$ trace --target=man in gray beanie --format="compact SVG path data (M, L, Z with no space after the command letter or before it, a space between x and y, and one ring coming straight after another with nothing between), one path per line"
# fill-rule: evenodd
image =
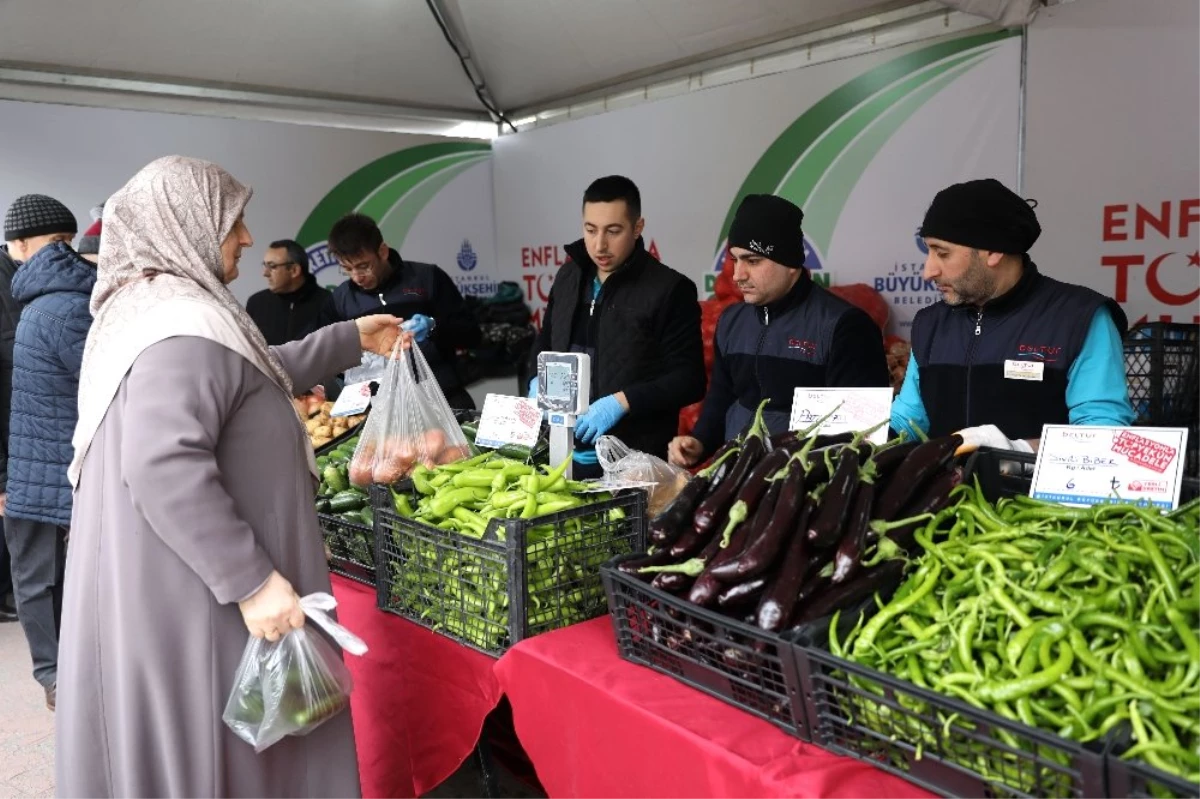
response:
M55 709L58 632L70 509L70 493L62 494L53 478L55 457L69 447L77 389L78 361L91 319L87 306L96 274L94 266L83 259L69 246L79 230L74 216L62 203L41 194L19 197L5 214L4 227L8 251L21 265L3 287L5 311L10 303L22 309L34 304L37 312L21 312L19 322L5 318L0 335L0 411L5 459L5 486L0 508L5 517L4 532L10 555L17 613L30 646L35 678L44 687L48 709Z
M769 400L763 417L773 434L788 429L795 387L886 387L889 382L882 332L866 313L815 284L806 268L801 209L786 199L772 195L749 195L741 202L729 231L728 248L735 261L734 280L745 300L730 306L721 315L713 342L714 356L709 392L692 435L676 437L668 447L671 463L692 467L748 426L760 401Z

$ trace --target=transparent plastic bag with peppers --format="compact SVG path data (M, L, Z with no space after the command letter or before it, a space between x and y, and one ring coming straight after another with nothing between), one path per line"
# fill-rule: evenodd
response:
M366 488L373 483L389 485L408 476L416 465L422 464L429 468L451 463L470 456L469 444L419 346L404 346L406 337L400 337L391 355L370 415L350 463L349 480L355 487Z
M223 714L223 720L235 734L261 752L285 737L306 735L347 707L353 681L342 659L320 633L307 626L289 631L276 643L253 637L248 641L234 678L234 685ZM325 593L314 593L301 598L300 604L307 617L327 632L347 652L360 656L368 650L365 643L326 614L338 605L334 597Z

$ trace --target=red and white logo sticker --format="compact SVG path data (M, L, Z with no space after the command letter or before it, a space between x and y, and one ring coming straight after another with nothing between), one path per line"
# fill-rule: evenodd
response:
M1126 431L1122 431L1114 439L1112 451L1128 458L1131 463L1153 470L1163 474L1175 459L1178 453L1176 449L1148 438Z

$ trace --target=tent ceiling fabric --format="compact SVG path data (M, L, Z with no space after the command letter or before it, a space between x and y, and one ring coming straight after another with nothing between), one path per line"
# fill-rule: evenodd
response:
M81 74L135 76L152 80L334 97L478 114L482 109L467 78L423 0L110 0L82 3L75 0L4 0L0 5L0 64ZM534 107L629 78L862 17L907 4L906 0L481 0L437 0L482 73L493 98L503 110Z

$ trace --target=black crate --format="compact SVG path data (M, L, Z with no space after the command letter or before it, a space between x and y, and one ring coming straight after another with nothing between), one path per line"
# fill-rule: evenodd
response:
M1125 761L1115 754L1109 754L1106 759L1106 774L1109 797L1128 797L1132 799L1181 799L1200 796L1200 785L1160 770L1138 761Z
M1104 744L1085 745L1024 725L878 671L840 659L827 652L797 644L793 654L813 743L830 751L863 760L946 797L1093 797L1106 796Z
M993 449L984 447L970 455L965 466L964 479L970 481L978 478L981 489L988 500L994 502L1002 498L1018 495L1029 495L1036 458L1035 454ZM1200 480L1193 476L1184 476L1181 482L1180 499L1181 504L1200 496Z
M1195 476L1200 472L1200 342L1200 325L1156 322L1137 325L1128 332L1123 343L1129 398L1136 415L1135 424L1144 426L1185 427L1189 429L1188 451L1186 465L1187 474Z
M326 548L330 571L374 588L376 584L376 572L375 533L373 525L351 522L333 514L317 513L318 521Z
M698 606L622 572L610 564L601 569L620 656L626 660L649 667L766 720L803 740L808 740L808 727L799 698L791 647L782 637Z
M377 607L413 621L490 655L498 656L522 639L603 615L606 605L598 567L615 556L645 550L646 494L640 490L628 491L609 499L530 520L492 520L482 539L440 528L396 514L387 487L375 487L376 561L382 565L377 581Z

